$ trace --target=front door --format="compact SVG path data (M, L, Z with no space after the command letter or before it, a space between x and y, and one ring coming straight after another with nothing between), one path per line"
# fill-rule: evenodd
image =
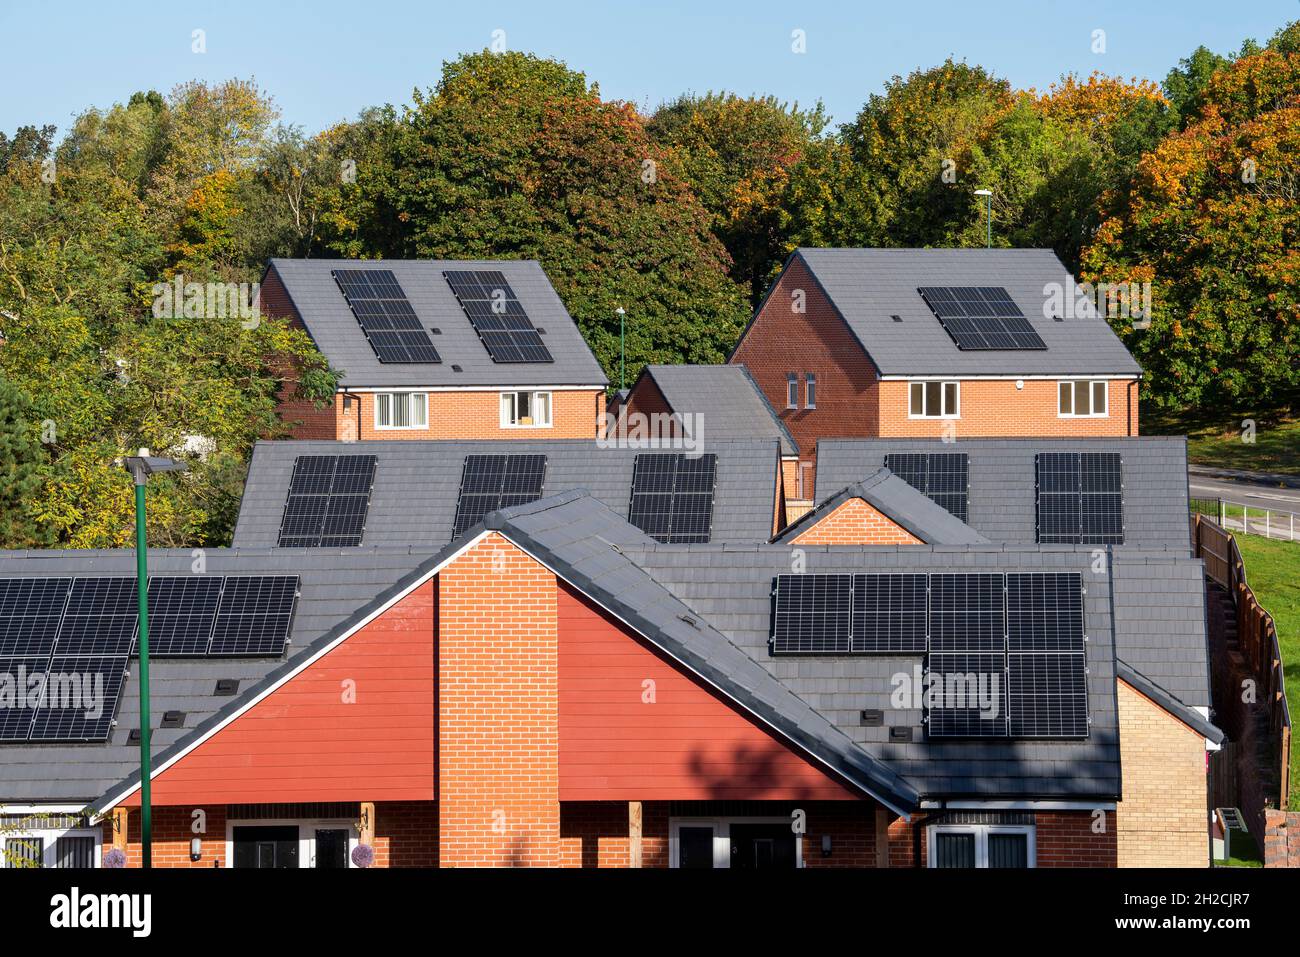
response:
M710 824L701 825L682 825L678 832L678 864L679 868L702 869L714 869L714 826Z
M296 825L282 826L237 826L232 829L233 855L233 866L237 868L298 868L299 833Z
M797 868L796 837L788 823L762 823L754 824L732 823L730 827L730 867L740 869L793 869Z
M315 830L315 856L314 867L319 868L342 869L348 867L348 859L349 829L326 829L320 828Z

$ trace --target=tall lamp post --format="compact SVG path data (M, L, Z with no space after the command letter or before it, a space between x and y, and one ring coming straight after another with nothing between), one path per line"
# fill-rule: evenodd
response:
M621 305L614 310L619 317L620 327L620 391L625 391L625 310Z
M986 230L986 246L991 249L991 203L992 191L987 189L977 189L974 195L986 197L986 221L987 225Z
M145 487L149 476L154 473L186 470L186 465L171 459L151 456L148 449L141 448L137 456L127 457L124 462L125 469L132 475L135 486L136 547L138 616L139 627L138 648L140 667L140 712L141 730L140 741L142 862L144 868L151 868L151 730L150 707L147 584L148 580L147 561Z

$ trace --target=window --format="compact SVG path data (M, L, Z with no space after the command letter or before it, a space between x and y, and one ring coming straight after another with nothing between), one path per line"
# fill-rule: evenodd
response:
M929 829L928 852L928 866L932 868L1031 868L1036 866L1035 853L1034 827L1030 825L955 824L951 825L932 825Z
M1108 417L1108 395L1107 382L1103 380L1080 380L1076 381L1060 381L1058 417Z
M805 373L805 409L816 409L816 374L811 372Z
M501 394L501 428L546 428L552 426L552 397L550 392L509 392Z
M798 409L798 375L792 372L787 374L787 409Z
M92 868L100 866L102 831L85 826L84 821L50 819L44 824L37 823L42 818L38 816L30 820L38 825L31 829L11 826L0 848L0 868Z
M789 818L743 817L720 817L716 818L674 817L669 821L669 867L685 869L795 869L803 867L802 841L791 830Z
M375 398L375 425L377 429L422 429L427 427L427 397L426 393L406 392L376 393Z
M910 383L909 418L958 418L960 414L959 389L959 382L926 381Z
M309 820L280 819L271 820L227 822L225 866L229 868L270 869L345 869L353 866L350 853L357 847L359 836L353 821L337 819Z

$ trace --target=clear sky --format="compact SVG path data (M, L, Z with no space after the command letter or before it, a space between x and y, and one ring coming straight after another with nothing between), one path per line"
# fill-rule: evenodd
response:
M106 107L144 88L166 92L180 81L254 77L281 107L284 119L315 132L370 105L409 103L412 88L433 86L443 61L488 46L499 29L508 48L560 59L599 83L602 94L650 108L685 91L730 90L741 94L765 93L806 104L822 99L835 121L847 120L891 76L934 64L949 55L982 65L1020 87L1045 87L1066 71L1160 78L1198 44L1226 54L1248 37L1264 41L1281 25L1300 16L1298 0L1213 0L1094 2L1055 0L856 2L692 0L485 2L388 2L384 0L281 0L163 3L0 0L0 35L5 53L0 88L0 130L12 132L18 125L52 123L65 130L72 116L91 105ZM791 52L794 30L805 31L806 53ZM192 52L192 33L205 31L206 53ZM1105 30L1105 53L1092 52L1095 30Z

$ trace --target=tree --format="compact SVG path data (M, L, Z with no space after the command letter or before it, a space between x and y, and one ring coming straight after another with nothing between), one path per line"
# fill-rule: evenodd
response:
M32 506L38 500L42 479L41 469L46 457L40 442L40 424L35 418L30 399L10 383L0 377L0 548L17 549L47 546L54 540L51 531L36 520Z

